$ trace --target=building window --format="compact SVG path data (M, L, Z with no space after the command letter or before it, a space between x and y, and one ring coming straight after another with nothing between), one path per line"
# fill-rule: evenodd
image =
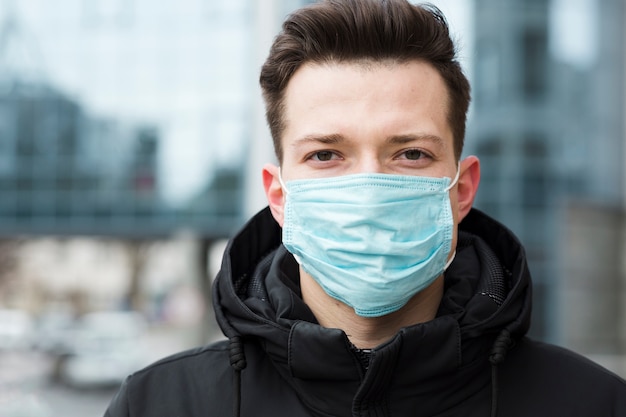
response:
M547 203L547 191L549 178L547 158L547 152L546 139L539 135L524 139L523 148L523 169L522 190L523 204L527 207L537 208L546 207Z
M542 27L526 27L523 32L522 37L522 53L523 63L522 86L524 97L529 100L536 100L544 97L547 89L547 75L548 61L547 44L548 42L546 28Z

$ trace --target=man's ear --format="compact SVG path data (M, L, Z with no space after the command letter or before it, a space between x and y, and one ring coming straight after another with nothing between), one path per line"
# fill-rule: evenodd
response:
M468 156L460 162L460 170L457 188L458 220L460 222L469 212L472 207L477 192L480 179L480 164L479 159L475 156Z
M264 187L269 206L272 214L275 219L281 227L283 226L284 214L284 196L282 187L279 178L279 169L276 165L270 164L266 164L263 168L262 174Z

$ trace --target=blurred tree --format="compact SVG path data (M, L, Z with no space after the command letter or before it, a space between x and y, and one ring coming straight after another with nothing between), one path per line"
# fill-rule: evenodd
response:
M148 246L149 244L142 240L130 239L125 242L126 251L128 255L130 275L130 282L127 294L127 308L137 311L143 311L144 303L141 282L141 273L145 265L148 253Z
M17 253L20 245L20 241L13 239L4 239L0 241L0 305L4 305L10 307L12 300L16 298L11 296L17 291L18 279L14 273L17 266Z

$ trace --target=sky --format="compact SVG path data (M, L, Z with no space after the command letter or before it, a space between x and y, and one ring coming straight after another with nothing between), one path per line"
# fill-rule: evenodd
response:
M598 21L597 0L552 0L550 11L550 25L552 32L550 39L551 53L562 61L581 68L589 68L594 62L596 56L598 37L596 25Z

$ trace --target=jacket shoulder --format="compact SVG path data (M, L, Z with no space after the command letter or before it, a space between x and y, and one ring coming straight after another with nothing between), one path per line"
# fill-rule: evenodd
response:
M613 373L581 355L564 348L523 337L508 354L506 359L500 367L500 389L503 408L507 405L524 409L527 414L509 414L512 415L530 415L541 416L545 415L616 416L626 416L626 381Z
M228 340L223 339L204 346L187 350L171 355L159 360L148 366L134 373L131 377L152 376L150 374L164 372L179 371L191 366L194 367L200 363L215 362L214 365L224 363L224 358L228 359ZM225 365L229 364L227 359Z
M229 415L233 405L227 399L231 397L232 375L228 354L228 341L222 340L202 347L189 350L166 357L130 375L122 385L106 411L105 417L156 417L178 415L194 416L198 415L209 416L218 416Z

